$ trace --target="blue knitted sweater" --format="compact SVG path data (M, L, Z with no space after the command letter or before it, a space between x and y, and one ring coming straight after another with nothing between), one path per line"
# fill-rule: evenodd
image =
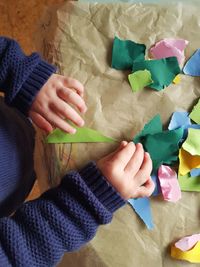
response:
M5 100L6 104L0 99L0 267L15 266L29 266L33 267L54 266L60 261L64 253L76 250L93 238L99 225L106 224L110 222L112 218L113 212L125 204L125 202L105 179L97 168L94 162L89 163L87 166L78 172L72 171L65 176L59 186L46 192L39 198L33 201L23 203L34 182L35 177L33 165L34 131L29 121L22 114L27 115L29 109L38 91L43 85L55 70L53 66L42 60L40 56L36 53L26 57L17 43L11 39L0 37L0 89L5 95ZM7 216L16 211L11 217Z

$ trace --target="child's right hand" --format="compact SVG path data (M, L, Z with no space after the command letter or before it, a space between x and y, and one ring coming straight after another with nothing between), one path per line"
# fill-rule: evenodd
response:
M101 159L97 162L97 166L100 170L107 180L124 199L143 197L149 197L153 192L155 187L154 183L151 178L152 164L151 158L148 153L144 151L142 144L136 144L136 145L132 142L127 143L126 141L123 141L117 150L105 157Z

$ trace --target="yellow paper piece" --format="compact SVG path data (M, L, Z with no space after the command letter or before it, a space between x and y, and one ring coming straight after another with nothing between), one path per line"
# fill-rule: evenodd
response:
M181 80L181 76L179 75L178 75L174 78L173 83L175 84L179 84Z
M196 243L196 244L192 249L187 251L183 251L173 245L171 247L171 257L176 258L174 259L184 260L188 261L192 263L200 263L200 241Z
M190 172L190 170L194 169L195 168L200 168L200 156L196 155L194 156L190 154L190 153L186 151L182 148L179 151L179 162L180 160L179 168L179 172L181 175L185 175Z

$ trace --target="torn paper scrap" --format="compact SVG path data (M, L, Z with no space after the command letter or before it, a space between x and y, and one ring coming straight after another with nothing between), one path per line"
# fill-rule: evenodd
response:
M158 170L158 176L160 183L162 193L164 200L170 201L173 202L177 202L181 197L181 190L178 181L176 172L168 166L164 165L161 165Z
M171 256L176 259L190 261L188 262L195 263L200 263L200 242L197 242L196 244L191 250L185 251L180 250L180 249L173 245L171 247Z
M154 228L154 226L152 218L150 202L149 198L145 198L147 197L143 198L133 199L133 198L128 200L129 203L135 211L143 221L149 230L150 230Z
M195 129L189 128L188 130L188 134L187 138L183 144L182 147L192 155L200 155L200 129Z
M198 102L196 105L195 105L192 111L189 116L195 123L200 124L200 98Z
M200 242L200 234L195 234L193 235L184 237L175 243L175 247L183 251L185 251L190 250L199 240Z
M171 118L168 128L169 130L173 130L181 127L186 128L190 125L191 125L191 122L189 117L189 113L185 111L178 111L174 112Z
M196 155L194 156L192 155L188 152L183 149L183 147L181 147L181 149L179 151L179 171L180 175L185 175L191 171L191 170L196 168L200 168L200 156Z
M185 59L184 50L188 44L189 43L187 40L181 39L166 38L158 42L152 47L151 47L150 51L153 57L153 58L158 59L170 57L176 57L180 65L183 65Z
M181 190L182 191L187 191L200 192L200 176L195 177L191 177L189 173L183 176L179 175L178 174L178 179Z
M183 73L187 75L194 76L200 76L200 49L198 49L190 58L186 63L183 69Z
M195 168L191 170L190 173L191 177L195 177L200 176L200 168ZM200 159L199 158L199 160L200 160Z
M123 70L132 69L133 62L136 60L143 61L145 57L145 53L146 47L144 44L139 44L134 42L130 40L122 40L115 36L113 44L112 55L112 60L111 67L119 70Z
M153 170L154 170L158 169L161 164L165 164L170 165L176 161L177 161L179 150L179 143L183 136L183 130L184 129L180 128L179 129L168 131L164 131L160 133L152 134L145 136L143 141L142 142L146 151L149 153L153 162Z
M134 92L138 91L151 84L154 81L151 78L151 73L147 70L140 70L142 71L137 71L133 73L128 75L128 79L130 83L133 92Z
M143 138L148 134L153 134L157 133L162 132L162 125L161 118L159 114L155 115L148 123L146 123L142 131L133 138L133 142L136 143L142 142Z
M158 176L154 173L151 174L151 179L152 179L155 185L155 188L153 194L152 192L152 196L157 196L161 194L160 182L159 181Z
M173 81L176 76L180 73L180 70L178 62L176 57L170 57L166 58L157 60L153 60L137 61L133 62L133 69L132 67L133 72L140 70L144 70L146 69L150 71L153 82L149 87L159 91L170 85Z
M181 77L182 76L178 75L174 78L173 83L175 84L179 84L181 81Z
M84 127L80 128L76 127L73 128L76 128L76 133L74 134L69 134L57 128L58 129L56 129L48 135L46 139L47 143L77 143L104 142L116 142L118 141L114 139L103 135L99 132L89 128Z

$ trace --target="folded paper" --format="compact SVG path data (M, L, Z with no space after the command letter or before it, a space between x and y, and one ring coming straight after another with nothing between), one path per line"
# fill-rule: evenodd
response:
M134 42L130 40L122 40L115 36L113 44L112 55L112 62L111 64L112 68L118 69L119 70L123 70L132 69L133 62L136 60L140 60L142 61L144 60L146 47L144 44L139 44Z
M185 175L191 171L191 170L196 168L200 168L200 156L194 156L192 155L188 152L183 149L183 146L179 151L179 171L180 175Z
M156 43L150 50L151 54L152 54L153 58L158 59L170 57L176 57L180 65L182 65L184 62L185 58L184 54L184 50L188 44L188 41L183 39L178 39L166 38Z
M200 155L200 129L194 129L190 128L189 130L188 128L188 134L187 138L183 144L182 146L184 150L188 151L191 155Z
M175 247L183 251L185 251L190 250L199 240L200 242L200 234L194 234L196 235L187 236L181 239L175 243Z
M200 124L200 98L197 104L198 105L195 105L192 111L189 116L195 123Z
M144 70L146 69L150 71L153 82L149 87L159 91L170 85L178 74L180 73L180 70L178 62L176 57L170 57L166 58L157 60L153 60L137 61L133 62L133 69L132 67L133 72L140 70Z
M150 202L149 198L144 197L144 198L133 199L129 199L128 201L129 203L135 211L143 221L147 227L150 230L154 228L154 224L153 223L151 211Z
M198 49L190 58L186 63L183 69L184 74L192 76L200 76L200 49Z
M154 81L151 78L151 73L147 70L143 70L141 71L137 71L133 73L128 75L128 79L130 83L133 92L134 92L138 91L151 84Z
M178 181L176 172L168 166L162 165L161 165L158 170L158 176L160 183L162 193L164 200L170 201L173 202L177 202L181 197L181 190Z
M73 128L76 128L76 133L74 134L70 134L66 133L59 129L58 128L48 135L46 139L47 143L71 143L98 142L114 142L118 141L112 138L108 137L107 137L103 135L99 132L89 128L84 127L80 128L76 127Z
M196 244L191 250L185 251L180 250L180 249L173 245L171 247L171 256L176 259L190 261L188 262L195 263L200 263L200 242L197 242Z

